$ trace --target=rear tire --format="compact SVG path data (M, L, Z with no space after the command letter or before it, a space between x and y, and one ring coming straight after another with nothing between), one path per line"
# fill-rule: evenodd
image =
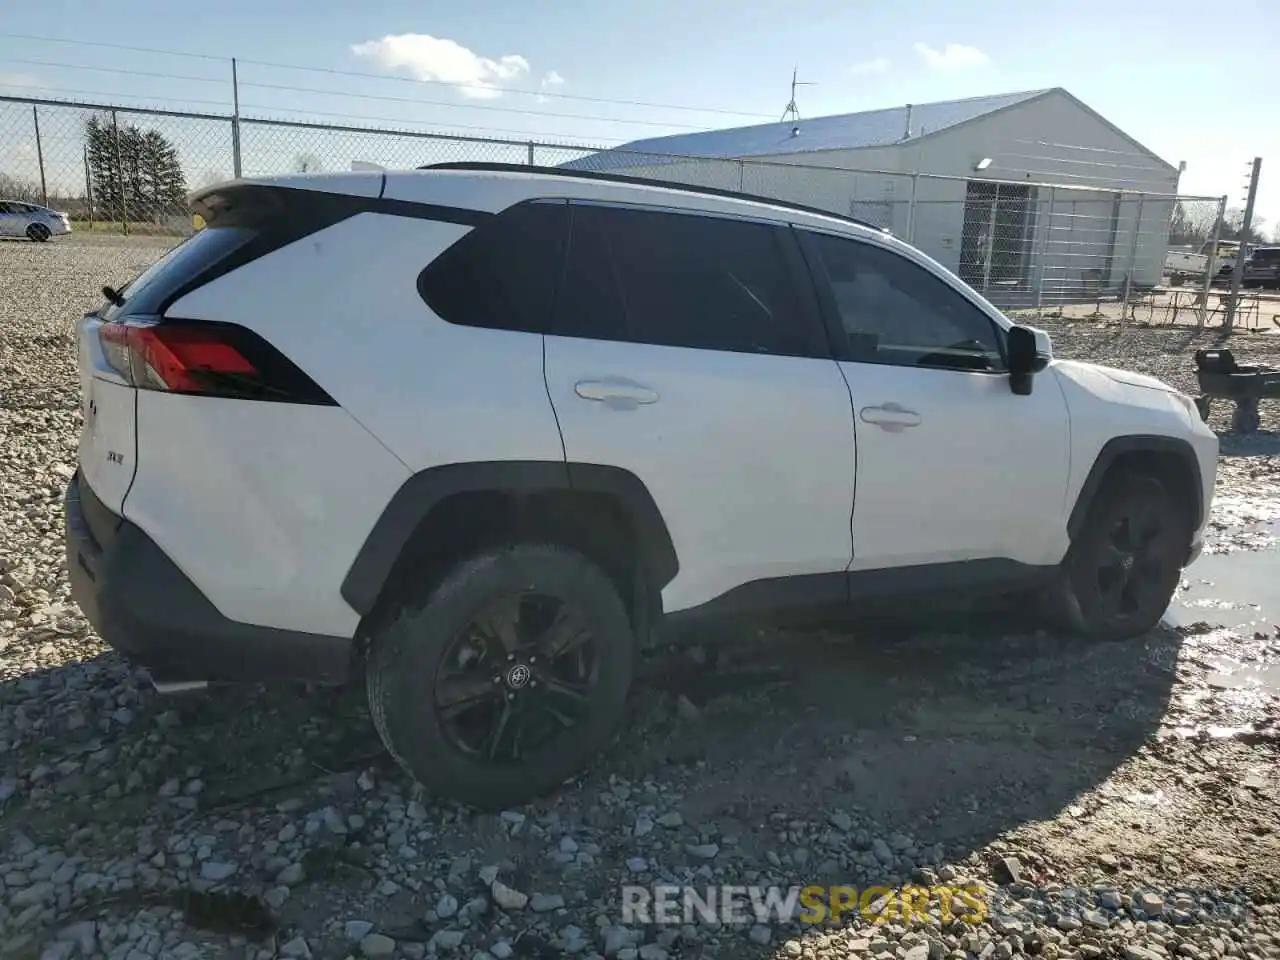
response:
M1177 587L1189 550L1193 531L1185 512L1163 483L1145 474L1123 473L1108 480L1091 505L1085 523L1071 547L1048 598L1050 611L1059 625L1075 633L1099 640L1118 640L1136 637L1155 627L1165 612Z
M26 233L27 237L34 242L45 242L49 240L51 236L51 232L47 226L39 223L33 223L28 226Z
M483 553L458 565L421 598L410 598L372 637L367 657L366 682L371 715L385 746L405 771L435 794L486 809L498 809L528 801L552 790L583 770L613 736L623 714L634 666L635 642L628 614L613 583L597 566L573 551L554 545L518 545Z

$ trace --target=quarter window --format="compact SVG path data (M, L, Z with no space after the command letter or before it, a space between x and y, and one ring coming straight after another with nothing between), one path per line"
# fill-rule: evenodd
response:
M849 341L851 361L970 370L1001 370L1004 364L996 326L986 314L940 278L901 255L879 246L824 234L809 234L810 249L818 260L819 272Z
M469 232L435 259L421 274L417 285L421 295L434 312L448 322L461 325L524 332L546 333L554 293L561 266L567 219L566 202L528 202L512 208Z
M803 273L794 242L785 229L767 224L700 215L576 204L572 208L570 248L563 287L558 297L553 332L561 335L720 351L795 356L830 356L817 311L795 280Z

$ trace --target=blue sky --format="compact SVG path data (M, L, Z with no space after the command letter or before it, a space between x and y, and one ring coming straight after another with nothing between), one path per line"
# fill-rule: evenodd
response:
M612 143L653 135L766 121L782 115L793 64L809 82L797 95L803 116L1062 85L1171 163L1187 161L1183 192L1228 195L1231 206L1242 206L1247 163L1255 154L1265 157L1258 211L1274 227L1280 219L1280 108L1276 104L1275 41L1280 35L1280 4L1267 0L1214 5L1184 0L1074 0L1057 8L1011 0L913 0L909 3L852 3L842 0L647 0L643 4L492 0L484 4L375 0L331 6L323 15L314 0L221 0L213 7L162 0L47 0L8 4L0 23L0 92L223 112L231 107L229 56L240 59L241 105L245 114L431 128ZM204 54L184 57L13 38L13 33ZM14 149L13 111L0 116L0 155ZM308 142L281 134L270 149L306 153ZM209 132L207 165L217 172L218 135ZM49 119L49 149L59 151L57 119ZM289 70L267 64L295 65L339 72ZM715 108L725 113L682 110L674 106ZM425 85L391 77L440 80ZM648 106L574 99L653 103Z

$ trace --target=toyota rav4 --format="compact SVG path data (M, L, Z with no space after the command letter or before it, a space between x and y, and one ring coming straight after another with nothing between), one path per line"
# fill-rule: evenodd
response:
M877 227L777 201L621 177L502 165L452 164L418 170L235 181L198 194L194 206L207 225L78 322L84 422L77 474L67 490L67 559L74 597L105 640L148 669L157 686L246 680L339 683L362 676L377 730L402 767L431 790L489 807L547 792L585 767L618 726L638 651L669 629L718 617L859 606L888 598L1008 593L1037 597L1067 632L1108 640L1136 636L1155 626L1202 541L1215 479L1217 442L1189 398L1149 376L1054 358L1046 333L1015 324L940 265Z

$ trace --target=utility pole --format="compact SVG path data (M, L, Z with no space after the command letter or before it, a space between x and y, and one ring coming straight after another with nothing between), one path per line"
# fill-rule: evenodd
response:
M1227 332L1232 330L1235 315L1237 308L1245 260L1248 254L1248 240L1251 230L1251 225L1262 159L1257 157L1252 161L1246 202L1240 234L1240 246L1236 265L1232 272L1231 291L1224 316L1224 328Z
M241 151L241 137L239 99L238 72L236 58L231 58L231 68L233 92L233 106L232 129L233 176L238 179L242 176Z

